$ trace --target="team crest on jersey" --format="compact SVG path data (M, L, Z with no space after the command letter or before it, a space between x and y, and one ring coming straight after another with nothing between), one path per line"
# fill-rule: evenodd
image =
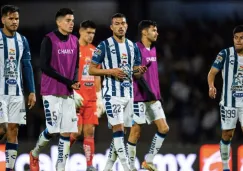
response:
M243 74L241 73L237 73L239 74L235 75L232 83L231 90L234 91L243 91Z
M18 76L17 67L17 61L14 57L10 56L10 58L6 60L4 70L4 77L8 78L11 77L16 77Z

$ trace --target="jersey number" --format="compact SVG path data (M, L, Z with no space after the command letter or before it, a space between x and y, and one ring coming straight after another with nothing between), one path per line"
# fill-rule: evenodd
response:
M113 109L113 112L114 114L122 112L121 111L121 105L119 104L114 104L112 105Z
M236 110L225 110L226 114L226 118L235 118L236 116Z

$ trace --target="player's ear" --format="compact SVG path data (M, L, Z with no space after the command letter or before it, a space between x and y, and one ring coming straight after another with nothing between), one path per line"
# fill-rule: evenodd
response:
M113 32L113 27L114 26L110 25L110 28Z
M142 30L142 35L146 36L147 34L147 30L145 29Z
M5 16L1 17L1 20L4 25L5 23L5 17L3 17Z

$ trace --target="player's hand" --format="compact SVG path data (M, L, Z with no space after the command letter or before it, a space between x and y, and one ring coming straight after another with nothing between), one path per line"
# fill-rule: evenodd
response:
M112 69L111 70L111 75L115 77L120 79L124 79L126 76L126 75L123 71L122 69L118 68L114 68Z
M35 93L30 93L28 97L28 103L29 109L33 108L33 106L34 106L36 102L36 98Z
M216 95L217 91L215 87L213 86L214 87L209 87L209 97L213 99L217 98L216 97Z
M105 112L104 104L103 103L102 99L102 95L101 91L97 92L96 93L97 99L96 103L97 111L97 115L99 119Z
M75 90L79 90L80 88L80 82L77 82L75 83L70 87Z
M144 74L147 70L147 67L145 66L138 66L137 70L138 70L140 74Z

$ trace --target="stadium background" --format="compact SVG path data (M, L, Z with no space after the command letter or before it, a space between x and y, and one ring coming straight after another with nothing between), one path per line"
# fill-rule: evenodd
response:
M143 19L151 19L157 21L158 25L159 35L157 46L160 86L164 101L164 107L170 128L170 131L165 141L162 149L156 159L160 171L190 171L194 170L207 171L220 168L218 148L220 137L220 128L218 104L220 97L222 79L219 74L216 80L218 91L217 100L212 100L208 97L207 74L214 59L221 49L232 45L232 31L235 26L242 23L243 15L243 1L215 0L133 0L129 1L117 0L71 0L67 1L61 0L25 0L7 1L1 0L0 5L13 4L20 7L20 23L19 32L26 36L29 41L32 54L32 62L34 70L37 95L37 103L33 110L29 111L27 119L28 125L21 128L19 134L20 154L18 158L16 171L28 170L28 153L34 146L39 134L45 127L43 108L41 99L39 95L40 79L40 62L39 53L41 40L45 34L56 28L54 18L57 10L62 7L69 7L75 10L75 25L74 34L78 35L78 27L80 22L85 19L92 19L98 26L94 41L95 45L112 35L109 29L111 16L118 11L127 15L128 29L127 37L134 41L138 41L137 28L138 22ZM94 161L100 171L105 162L105 155L111 140L111 132L107 128L107 119L104 115L100 120L100 124L96 130L97 155ZM243 139L241 130L238 124L232 147L233 170L241 171L241 160L243 160L243 148L239 146ZM138 147L138 156L140 163L149 147L153 134L156 130L154 126L144 126L141 138ZM72 156L70 160L72 167L72 171L85 170L85 165L83 153L80 149L81 144L76 143L72 149ZM52 171L51 165L55 163L55 146L51 146L44 151L45 155L41 156L43 170ZM3 144L0 148L0 170L3 170L4 161ZM216 146L205 146L205 144L215 144ZM75 165L79 165L77 170Z

